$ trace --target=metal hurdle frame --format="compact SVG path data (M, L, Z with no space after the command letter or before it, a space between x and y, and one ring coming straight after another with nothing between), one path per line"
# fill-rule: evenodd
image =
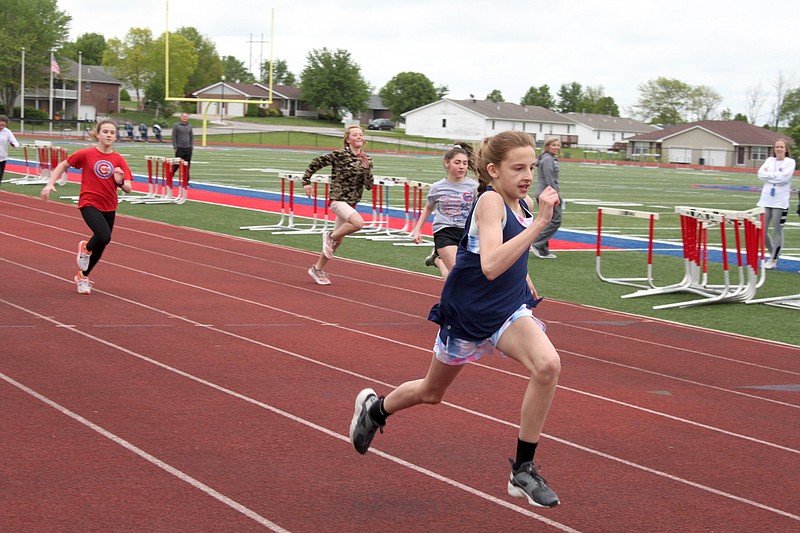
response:
M430 188L431 184L424 182L409 180L405 183L407 187L406 191L407 213L410 222L408 242L396 242L392 245L399 246L434 246L434 241L424 241L419 244L414 243L410 240L410 236L417 221L421 215L426 201L423 192ZM413 212L414 216L412 220L408 211Z
M23 145L26 173L24 177L10 179L9 182L18 185L43 185L47 184L52 174L52 169L69 156L67 149L63 147L53 146L50 141L37 141L33 144L29 144ZM35 164L30 165L28 151L29 149L37 154L37 160ZM65 171L56 184L63 185L68 182L68 175ZM34 169L33 173L29 170L32 165Z
M403 177L383 176L376 176L373 180L373 222L370 228L357 233L356 237L379 241L409 241L413 226L411 222L409 199L410 189L409 180ZM390 223L391 219L390 212L392 208L390 190L398 186L403 186L405 219L402 228L392 229Z
M702 296L698 299L655 306L652 309L663 309L696 306L722 302L743 302L752 299L757 289L763 284L765 277L763 268L759 275L759 251L763 255L763 209L759 208L747 211L738 211L682 206L676 206L674 211L681 216L681 228L684 246L684 278L679 284L638 291L621 297L626 298L680 292L686 292ZM715 226L719 226L722 247L723 283L719 285L711 285L708 281L708 228ZM731 283L729 268L727 227L732 224L735 237L738 283ZM745 253L743 258L741 237L742 229L745 235Z
M131 196L124 192L119 197L120 202L127 201L133 204L183 204L188 198L188 172L189 164L181 158L170 158L159 156L145 156L148 170L148 190L146 194ZM175 186L174 179L174 170L177 165L178 171L178 191L174 195L173 190Z
M311 180L313 191L312 199L313 211L310 223L303 223L299 224L294 222L294 182L302 182L303 174L286 174L290 184L289 203L289 217L287 226L278 229L278 231L271 231L274 235L297 234L321 234L327 230L331 222L330 219L328 206L330 177L326 175L312 175ZM319 189L319 185L324 185L323 206L324 218L320 219L318 215ZM253 229L259 227L244 227L244 229ZM323 227L318 227L321 220Z
M608 283L643 288L657 288L653 282L653 254L655 221L659 219L659 214L657 213L639 211L605 207L598 207L597 237L596 252L596 272L600 280ZM646 219L649 219L649 232L647 262L646 276L636 278L615 278L604 276L601 269L602 229L603 214L615 216L621 216ZM636 283L637 282L646 282L646 284Z

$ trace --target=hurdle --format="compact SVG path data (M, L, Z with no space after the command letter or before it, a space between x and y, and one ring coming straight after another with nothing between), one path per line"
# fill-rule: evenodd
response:
M275 231L271 231L274 235L297 234L320 234L327 230L330 223L329 212L329 176L323 175L312 175L311 179L312 191L312 215L310 223L295 223L294 218L294 182L302 182L303 175L297 174L286 174L290 184L289 203L289 218L287 226ZM320 186L324 186L324 194L322 194L322 209L325 217L319 217L319 205L320 197L319 190ZM248 229L253 229L253 227L245 227ZM322 226L318 227L321 221Z
M684 259L684 279L677 284L638 291L621 297L625 298L682 292L701 296L693 300L654 306L653 310L695 306L725 302L743 302L752 298L756 291L764 282L764 269L759 273L759 252L763 255L763 209L759 208L747 211L738 211L682 206L676 206L675 211L680 217ZM715 226L720 229L722 284L710 284L708 276L709 254L708 231ZM731 282L727 227L732 225L735 238L735 253L738 277L736 282ZM744 232L744 248L741 240Z
M36 141L36 143L23 145L26 173L24 177L11 179L8 182L17 185L44 185L48 183L53 168L68 157L68 152L66 148L54 146L48 141ZM67 183L68 179L68 175L65 171L56 184L63 185ZM29 154L37 153L37 158L36 162L31 162Z
M411 240L411 235L413 228L423 212L426 201L425 197L425 193L430 187L429 183L412 180L406 181L406 209L409 222L408 238L407 242L394 242L393 245L398 246L434 246L433 241L424 241L418 245Z
M373 181L373 217L371 223L365 226L363 230L357 233L356 237L379 241L409 240L412 227L410 215L410 189L409 180L403 177L383 176L374 176ZM402 186L404 193L404 223L401 229L391 229L391 211L392 207L390 191L394 188Z
M130 196L124 192L119 198L120 202L127 201L133 204L182 204L188 199L189 164L181 158L170 158L159 156L145 156L148 172L148 191L143 195ZM174 194L175 182L175 177L174 173L176 168L178 169L178 191Z
M608 283L635 287L640 288L655 288L653 281L653 259L654 237L655 221L659 219L658 213L603 207L598 207L597 220L596 265L596 272L600 280ZM649 219L649 232L646 273L645 277L621 278L608 277L602 273L601 263L602 251L602 227L604 214L610 216L618 216L645 219ZM641 282L647 282L643 285Z

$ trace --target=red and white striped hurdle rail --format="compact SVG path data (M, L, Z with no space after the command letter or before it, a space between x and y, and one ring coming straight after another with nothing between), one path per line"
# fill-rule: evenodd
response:
M52 169L68 157L68 152L66 148L62 147L54 146L48 141L37 141L37 143L23 145L26 172L25 177L12 179L8 182L18 185L43 185L47 183L51 175ZM68 175L65 171L58 180L57 185L63 185L67 183L68 179ZM34 154L37 156L35 162L31 159Z
M597 224L596 267L596 273L601 280L608 283L642 288L655 288L653 281L653 254L655 221L659 219L659 214L655 213L623 209L606 207L598 207ZM646 219L649 220L649 231L647 261L645 277L623 278L608 277L602 273L601 265L602 249L602 228L604 215L609 216L617 216Z
M697 294L700 298L688 301L654 306L654 310L695 306L726 302L744 302L752 299L756 291L764 283L764 271L759 272L759 254L763 259L763 209L759 208L746 211L725 210L697 207L677 206L674 211L680 216L684 263L683 279L677 284L638 291L622 297L627 298L660 294L681 293ZM708 238L710 229L718 226L720 233L722 283L713 284L709 282ZM729 250L736 254L737 280L731 280L728 256ZM734 238L733 247L729 246L728 231L731 226Z
M300 223L295 220L295 194L306 196L302 184L303 174L291 173L280 173L279 177L281 181L281 199L280 218L277 223L269 225L240 226L240 230L263 231L272 231L277 234L295 233L299 232L308 233L321 233L327 230L331 224L328 206L330 176L316 174L311 177L312 189L312 223Z
M410 182L407 178L390 176L375 176L373 180L372 195L372 218L361 231L353 236L357 237L382 241L410 241L410 237L413 226L411 219L410 204L411 187ZM404 211L404 225L400 228L391 228L391 209ZM397 195L390 192L402 188L403 192L403 204L392 205L392 199Z
M133 204L182 204L188 199L189 173L189 163L180 158L170 158L159 156L145 156L148 173L148 191L143 195L131 195L123 192L119 201L127 201ZM174 174L177 168L177 176Z

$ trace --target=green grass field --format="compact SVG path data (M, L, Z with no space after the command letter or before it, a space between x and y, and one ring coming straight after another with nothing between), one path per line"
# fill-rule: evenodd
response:
M661 214L656 226L656 240L680 243L679 220L673 209L677 205L742 210L754 208L759 195L746 188L761 186L754 172L729 172L663 169L637 166L616 166L561 162L562 195L567 199L563 229L596 234L598 205L617 206ZM530 271L541 296L800 345L797 310L772 306L735 303L715 304L679 309L653 310L651 306L696 298L688 293L625 299L619 297L635 289L601 282L596 275L594 249L582 251L561 251L557 260L548 261L531 258ZM322 152L316 151L214 145L195 149L191 181L270 191L280 191L279 172L302 172L311 158ZM319 235L274 235L268 231L250 232L239 230L239 226L276 223L277 215L189 202L183 205L121 205L119 213L315 251L319 249ZM435 275L437 271L422 264L429 247L408 247L360 239L347 239L336 255ZM425 155L372 152L376 175L400 176L431 183L444 176L440 154ZM646 254L639 251L616 251L603 254L603 273L615 277L640 277L646 272ZM135 173L146 174L144 155L173 156L170 144L118 143L117 150L126 156ZM756 293L758 298L800 293L800 273L770 271L763 287ZM647 237L647 221L624 217L606 217L603 234ZM657 255L654 261L655 283L662 285L678 282L684 273L682 259ZM800 256L800 222L793 205L785 230L784 255ZM39 187L4 185L2 189L34 195L39 193ZM710 282L721 279L721 265L711 265ZM77 194L76 184L59 188L59 194ZM712 245L719 241L719 230L709 232ZM84 145L66 144L70 153ZM546 320L546 304L541 311ZM20 157L12 151L10 157Z

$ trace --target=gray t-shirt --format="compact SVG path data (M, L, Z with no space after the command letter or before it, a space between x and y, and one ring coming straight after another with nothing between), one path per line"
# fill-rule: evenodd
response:
M452 182L445 178L433 184L429 190L427 204L434 207L432 228L434 233L446 227L464 228L470 211L477 195L478 182L466 176L462 181Z

